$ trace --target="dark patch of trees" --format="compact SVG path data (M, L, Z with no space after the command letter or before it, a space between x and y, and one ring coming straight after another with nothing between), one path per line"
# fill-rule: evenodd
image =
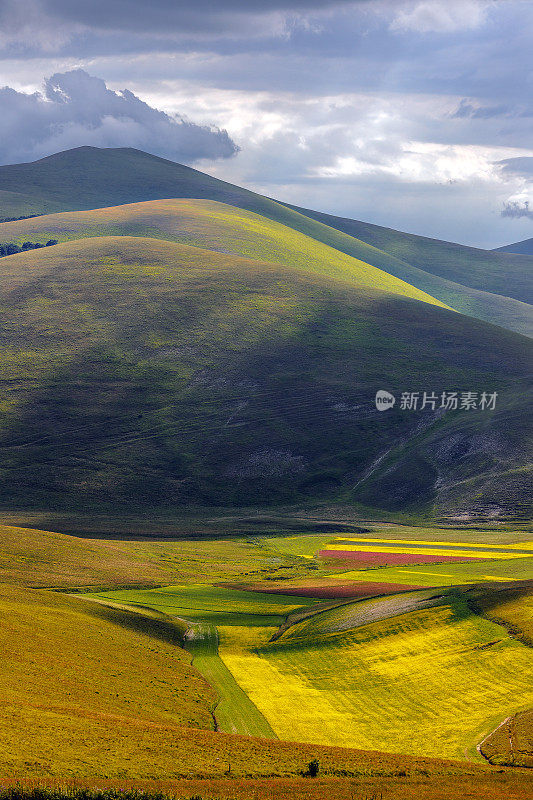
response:
M51 239L45 244L26 241L20 246L14 243L0 243L0 257L6 256L35 249L56 245L59 242L55 239Z
M0 223L6 222L17 221L25 219L33 218L38 216L42 216L42 214L30 214L32 215L28 215L17 217L10 217L0 218Z

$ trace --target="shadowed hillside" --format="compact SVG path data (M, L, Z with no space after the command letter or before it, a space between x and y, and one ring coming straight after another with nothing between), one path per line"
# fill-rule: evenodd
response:
M473 288L511 297L529 303L533 302L533 259L526 257L513 258L496 250L490 251L402 232L372 224L288 205L286 206L360 240L412 265L437 276Z
M306 503L334 497L389 509L426 509L448 514L479 512L489 507L496 516L520 516L528 512L525 376L530 362L528 339L420 300L418 291L364 264L343 272L328 264L291 266L235 256L162 240L121 236L80 240L6 257L0 279L2 322L0 462L3 506L83 511L174 510L192 504ZM381 388L393 391L498 391L496 411L402 411L398 406L384 414L375 411L374 395Z

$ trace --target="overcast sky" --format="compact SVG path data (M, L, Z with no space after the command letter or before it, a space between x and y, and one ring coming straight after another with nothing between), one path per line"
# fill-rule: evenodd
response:
M0 164L30 160L77 145L132 146L191 165L224 179L295 204L439 238L490 248L533 236L533 79L530 65L533 42L533 0L209 0L0 0L0 103Z

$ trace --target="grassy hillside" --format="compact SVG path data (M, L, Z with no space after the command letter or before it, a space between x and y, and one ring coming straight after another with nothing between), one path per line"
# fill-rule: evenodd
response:
M514 298L529 303L533 302L532 259L527 256L514 256L495 250L489 251L397 231L392 229L350 219L338 217L294 206L287 206L297 211L360 240L427 272L470 287Z
M529 340L420 300L417 290L364 264L325 250L293 248L294 266L253 260L165 241L121 236L80 240L3 258L0 286L2 321L0 459L5 506L79 511L173 509L192 503L224 505L304 501L341 494L354 500L362 490L367 504L394 508L435 504L437 475L450 510L461 509L466 501L461 482L473 474L491 484L489 496L479 487L475 503L499 502L504 514L524 512L527 494L524 482L503 486L496 476L506 469L521 469L529 454L524 444L524 381L529 365ZM374 394L381 387L394 392L460 390L499 391L497 412L415 413L398 409L382 414L375 411ZM454 461L439 443L453 432L462 457ZM268 258L283 260L284 245L264 237ZM376 475L371 463L389 450L389 459L378 462L389 473ZM406 448L417 453L405 468Z
M268 581L269 586L275 576L282 580L310 574L315 577L316 571L289 555L280 554L276 549L244 537L212 538L197 529L196 536L200 535L201 540L180 537L181 532L175 523L174 531L175 539L166 541L144 539L122 540L122 532L109 536L107 540L89 539L43 530L0 525L0 584L33 587L54 587L75 589L92 587L160 585L175 582L196 583L199 574L210 581L235 580L244 577L260 582Z
M363 262L407 282L461 312L533 336L533 307L526 303L463 286L427 273L362 242L269 201L268 216L261 216L249 211L207 200L159 200L88 211L63 213L4 223L0 227L0 235L5 240L21 245L26 241L45 243L51 239L63 241L92 236L126 235L155 237L295 266L327 265L332 271L335 265L343 272L355 258L359 265Z
M394 276L280 224L251 212L211 201L174 200L115 207L92 211L53 215L4 224L0 230L5 236L24 241L29 235L40 241L47 238L47 231L62 242L90 237L123 236L155 237L224 253L229 253L335 278L342 278L358 287L403 295L442 306L441 302Z
M129 148L105 149L83 147L67 151L27 164L0 167L0 218L18 217L24 214L45 214L56 211L100 208L106 206L165 198L204 198L247 209L292 228L344 253L391 273L462 312L522 333L531 334L531 310L527 304L531 301L531 259L512 262L516 269L505 268L505 280L501 281L502 256L457 245L445 245L453 251L451 255L438 251L435 258L427 254L427 240L420 237L408 237L411 257L366 239L366 233L359 238L358 227L364 224L323 215L326 225L316 220L322 216L306 210L303 214L263 196L218 180L190 168ZM343 233L335 227L345 222L355 225L357 229ZM14 229L2 226L4 237ZM493 288L495 270L501 276ZM472 269L477 274L476 280L470 280ZM388 231L401 239L407 235ZM448 267L442 272L443 257Z

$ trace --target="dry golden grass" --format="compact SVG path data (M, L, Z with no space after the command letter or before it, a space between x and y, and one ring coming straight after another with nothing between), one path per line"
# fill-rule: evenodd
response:
M510 717L500 724L480 745L480 751L492 764L497 765L528 767L533 767L533 710L529 710Z
M300 574L305 570L288 555L272 561L276 554L266 548L255 545L243 539L222 539L143 541L133 541L86 539L48 531L0 525L0 583L33 587L71 588L118 587L197 582L199 574L210 581L227 580L245 576L256 581L277 575Z

